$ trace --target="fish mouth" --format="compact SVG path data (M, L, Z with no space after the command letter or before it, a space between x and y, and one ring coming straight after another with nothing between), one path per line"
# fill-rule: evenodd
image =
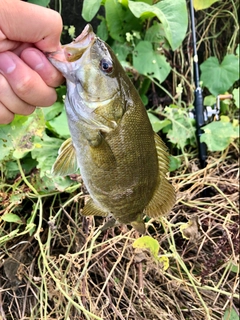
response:
M49 52L45 53L47 58L54 64L54 61L63 62L67 63L68 62L73 62L79 60L87 49L94 43L97 37L94 33L91 25L87 24L80 35L72 42L70 44L62 45L61 50L59 50L55 52Z

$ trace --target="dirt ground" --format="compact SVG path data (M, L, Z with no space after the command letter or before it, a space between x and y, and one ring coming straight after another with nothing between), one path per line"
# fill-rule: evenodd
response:
M117 226L101 233L99 229L106 220L98 217L86 219L82 217L79 212L87 196L83 187L72 194L59 194L39 199L30 194L22 203L25 212L37 210L34 222L37 226L36 230L30 234L23 227L15 231L15 224L5 223L1 225L1 234L9 237L0 248L0 320L13 319L55 319L78 320L82 319L129 320L177 320L190 319L195 320L216 319L227 319L227 310L238 310L239 304L239 180L238 150L232 146L225 154L214 154L209 157L207 168L199 171L196 160L190 161L187 168L183 167L170 178L177 192L177 202L170 215L158 222L146 219L148 227L147 234L158 241L160 247L159 256L169 259L169 267L165 271L161 262L154 257L148 249L133 249L133 243L140 235L126 226Z

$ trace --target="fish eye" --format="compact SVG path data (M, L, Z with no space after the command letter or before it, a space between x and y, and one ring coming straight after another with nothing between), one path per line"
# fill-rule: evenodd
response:
M112 62L106 59L102 59L100 62L100 66L101 70L105 72L106 73L110 74L112 72L113 68Z

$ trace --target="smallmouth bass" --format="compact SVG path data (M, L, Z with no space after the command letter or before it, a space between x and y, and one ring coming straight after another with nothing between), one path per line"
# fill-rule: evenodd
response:
M145 233L145 225L142 218L145 214L150 217L157 218L169 212L175 203L175 190L166 178L169 164L169 156L165 145L158 135L154 133L145 108L137 91L110 47L94 34L91 26L87 25L81 34L71 43L63 46L61 51L48 54L48 58L51 62L66 78L67 90L65 105L71 137L60 148L58 157L52 169L53 175L67 175L75 172L79 167L84 182L91 197L82 210L83 215L106 216L111 213L118 222L131 225L141 233Z

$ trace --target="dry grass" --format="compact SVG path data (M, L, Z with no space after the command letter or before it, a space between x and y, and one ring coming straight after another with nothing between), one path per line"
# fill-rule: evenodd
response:
M56 194L51 197L43 197L28 190L27 198L23 201L22 210L31 211L32 221L28 221L27 227L12 225L1 223L0 308L0 320L13 319L64 319L68 320L79 319L129 320L158 319L164 320L203 319L222 319L226 308L238 307L238 288L239 282L237 266L239 258L239 226L238 205L239 199L238 188L239 169L236 159L236 150L231 149L226 155L215 154L210 160L206 169L198 170L195 161L191 161L188 168L182 169L171 179L178 193L178 200L171 214L159 223L149 220L148 234L158 241L161 248L159 254L169 257L170 265L166 272L147 250L134 250L132 244L139 235L125 226L115 227L100 234L99 229L104 222L103 218L83 219L79 213L79 205L84 198L84 193L69 196ZM179 227L190 220L193 224L185 233L190 239L184 239ZM37 230L29 237L30 223L37 223Z

